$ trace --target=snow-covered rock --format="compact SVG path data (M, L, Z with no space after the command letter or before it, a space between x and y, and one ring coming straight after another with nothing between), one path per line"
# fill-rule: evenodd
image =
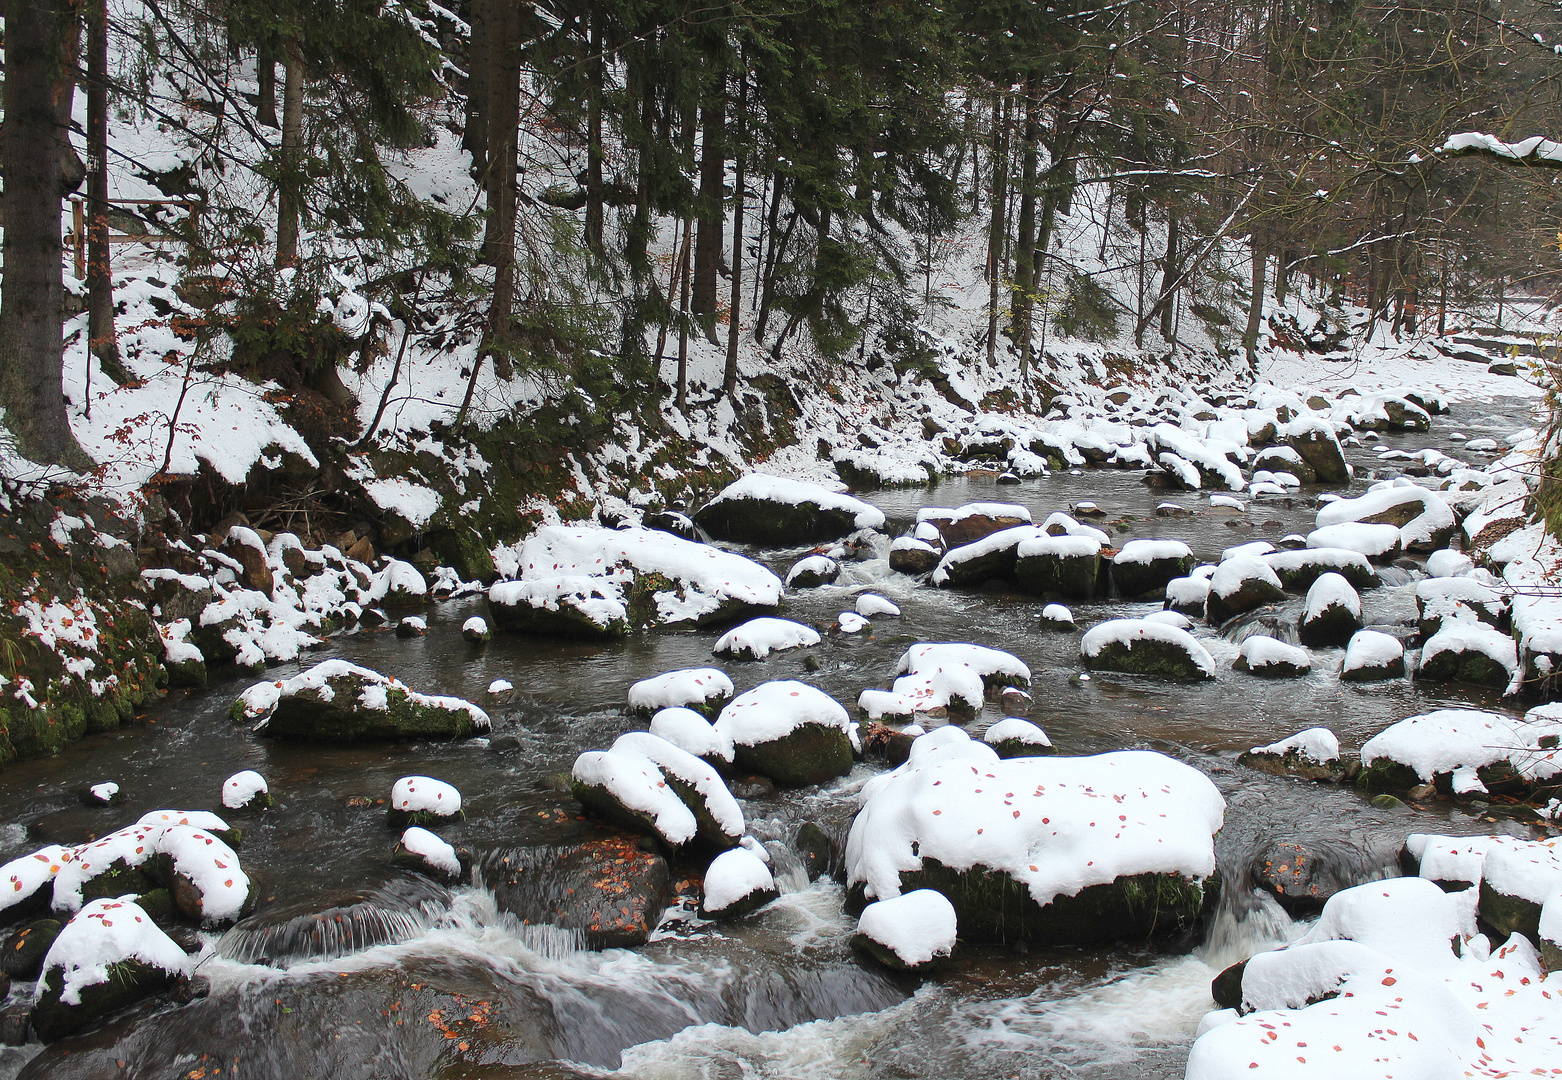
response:
M648 716L664 709L675 708L691 709L707 718L713 718L733 695L734 686L730 678L718 668L705 667L672 671L636 682L628 690L628 707L633 714Z
M896 617L901 616L901 609L888 599L873 593L863 593L858 596L854 606L856 613L870 619L881 616Z
M1280 775L1290 775L1319 781L1337 781L1343 773L1338 737L1328 728L1314 727L1302 731L1272 744L1254 747L1238 756L1238 763Z
M67 923L47 953L30 1022L40 1038L51 1042L85 1028L107 1014L162 991L178 979L188 977L193 967L187 953L152 922L152 917L131 900L102 898L90 902Z
M522 543L513 558L519 579L495 583L488 592L490 615L499 628L531 633L585 636L619 636L639 629L664 626L702 626L777 608L783 583L767 569L746 557L654 530L546 526Z
M1290 645L1270 636L1256 634L1243 639L1237 659L1233 663L1233 668L1259 676L1289 678L1307 674L1311 668L1310 658L1305 649Z
M866 690L859 696L858 705L870 719L908 719L919 714L946 715L951 710L968 713L978 712L988 695L1010 685L1023 688L1029 685L1030 668L1008 652L965 643L917 643L902 654L895 671L896 677L889 691Z
M1335 485L1349 483L1351 472L1333 427L1327 420L1313 416L1302 416L1288 423L1282 433L1287 446L1298 455L1312 471L1319 483Z
M1456 524L1452 510L1438 494L1414 484L1379 487L1357 498L1337 500L1321 508L1315 521L1319 529L1344 523L1381 524L1394 525L1400 529L1403 546L1408 550L1429 551L1444 547Z
M883 512L865 502L807 482L755 472L731 484L693 515L696 522L717 539L776 546L810 543L836 539L863 528L881 529L885 522Z
M1467 682L1496 687L1517 689L1522 677L1516 643L1513 638L1476 620L1445 619L1436 633L1424 643L1416 676L1418 680Z
M245 770L228 777L224 782L222 788L222 805L229 810L263 810L274 804L267 783L262 775L252 770Z
M1140 597L1153 592L1162 592L1169 581L1186 576L1195 564L1191 547L1181 541L1136 539L1126 542L1112 559L1112 575L1118 594L1126 598Z
M482 644L492 639L492 632L486 620L480 616L471 616L462 623L462 635L465 640L474 644Z
M955 547L970 543L1002 530L1032 524L1031 511L1023 505L992 502L970 503L953 509L932 507L918 509L916 520L918 525L929 524L935 529L946 547Z
M1279 577L1263 557L1246 556L1225 560L1217 566L1210 578L1210 588L1206 604L1206 617L1211 624L1217 625L1254 608L1283 599L1284 593Z
M956 905L961 935L971 940L1080 943L1171 930L1194 919L1203 902L1203 884L1214 869L1213 836L1222 823L1224 802L1212 783L1195 769L1154 752L1131 751L1080 758L1030 757L999 760L987 748L967 740L919 752L937 732L919 738L906 765L868 781L858 796L862 806L846 842L847 881L853 896L881 901L921 887L938 889ZM966 748L986 750L986 757L973 757ZM1158 902L1142 902L1147 890Z
M403 828L413 825L426 825L445 820L464 818L461 793L453 785L427 776L414 775L399 778L393 785L387 812L388 820L392 827Z
M788 571L784 583L787 588L813 588L833 583L839 578L841 570L838 561L824 554L813 554L798 560Z
M1406 671L1403 643L1393 636L1379 631L1361 630L1354 634L1347 644L1340 672L1341 681L1374 681L1403 677Z
M693 813L696 824L696 837L709 847L717 849L732 847L742 838L746 828L742 811L723 780L709 763L653 733L628 732L618 738L608 751L609 757L629 759L641 758L658 768L665 782ZM573 789L578 800L595 809L603 809L592 797L596 792L584 792L577 783Z
M1318 577L1326 573L1336 573L1342 576L1358 591L1377 587L1380 583L1379 576L1365 555L1357 551L1330 547L1307 547L1303 549L1280 551L1264 556L1264 560L1276 573L1285 589L1297 592L1309 588Z
M1087 535L1066 535L1058 536L1042 533L1021 538L1014 548L1013 579L1026 591L1039 595L1057 595L1075 599L1091 599L1096 593L1099 579L1103 545L1096 537Z
M736 847L719 855L709 864L704 877L700 911L702 917L713 919L729 919L741 917L776 899L779 894L770 867L748 847Z
M1202 618L1205 612L1210 589L1210 578L1190 576L1175 579L1167 583L1165 591L1165 609L1187 616L1196 616Z
M1072 611L1067 607L1061 604L1052 603L1045 605L1039 617L1043 626L1051 629L1063 631L1072 631L1077 629Z
M26 914L45 909L52 894L54 879L64 865L74 858L74 849L56 845L49 845L0 865L0 921L9 922Z
M1399 529L1394 525L1346 522L1317 528L1307 535L1308 548L1342 549L1356 552L1375 562L1388 562L1399 556L1402 550L1402 541Z
M1050 536L1044 528L1031 525L1022 525L994 532L978 540L948 549L934 568L930 580L936 586L950 588L978 586L991 579L1014 580L1019 545L1026 540L1041 540Z
M1208 651L1188 632L1162 623L1138 619L1113 619L1099 624L1086 631L1081 640L1081 655L1087 669L1151 675L1182 679L1201 679L1214 677L1217 665Z
M767 617L751 620L728 631L719 638L713 647L713 653L744 659L764 659L772 652L812 646L821 643L820 635L811 627L789 620Z
M1041 727L1020 717L1008 717L995 722L983 734L982 741L991 746L1000 758L1008 758L1054 754L1056 750L1049 738Z
M957 938L958 918L954 905L941 893L930 889L917 889L898 896L869 904L862 911L852 944L877 961L896 970L909 971L926 969L952 953Z
M732 763L734 759L734 748L729 738L721 734L705 716L691 709L680 707L660 709L652 718L649 725L650 732L695 756L710 762Z
M234 719L260 719L255 731L269 736L328 742L349 742L374 739L461 738L489 730L488 715L474 704L455 697L428 695L412 691L398 680L341 659L329 659L287 679L256 683L244 692L229 710Z
M738 766L790 786L818 784L851 771L853 750L858 747L856 727L840 704L819 689L795 680L765 682L734 698L722 711L714 724L719 735L732 741Z
M1434 577L1416 583L1415 591L1419 630L1423 637L1431 637L1441 629L1447 620L1477 620L1492 628L1501 628L1506 622L1509 611L1508 600L1496 589L1473 576Z
M1562 735L1562 718L1542 707L1523 719L1496 713L1464 709L1444 709L1402 720L1367 741L1361 748L1363 787L1401 790L1429 781L1454 794L1482 794L1490 790L1521 789L1562 774L1562 751L1540 745Z
M393 859L397 865L414 871L446 885L460 884L468 879L471 867L471 857L469 853L461 851L431 832L421 827L410 827L403 832L393 853Z
M1313 647L1346 645L1362 625L1361 599L1344 576L1331 572L1319 576L1308 590L1299 625L1299 637L1303 644Z
M1448 548L1441 548L1431 553L1426 560L1426 572L1433 578L1452 578L1468 576L1474 569L1473 560L1466 553Z

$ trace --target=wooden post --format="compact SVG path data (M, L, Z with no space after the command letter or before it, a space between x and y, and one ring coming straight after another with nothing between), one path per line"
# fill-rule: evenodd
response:
M79 196L72 195L71 199L72 207L72 243L74 258L74 275L79 280L86 280L85 227L84 200Z

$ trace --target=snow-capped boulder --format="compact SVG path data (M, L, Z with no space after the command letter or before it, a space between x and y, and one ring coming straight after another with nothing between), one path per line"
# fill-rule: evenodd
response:
M465 620L462 627L462 635L465 640L473 644L483 644L491 640L492 632L486 620L480 616L472 616Z
M1096 594L1102 558L1102 544L1095 537L1086 535L1069 535L1057 536L1043 534L1029 536L1020 540L1014 550L1015 559L1013 573L1014 580L1028 592L1039 595L1055 595L1075 599L1090 599Z
M403 832L393 852L393 862L398 866L423 875L445 885L458 885L469 880L472 861L470 852L459 850L433 833L420 827L410 827Z
M923 486L936 482L943 470L936 457L925 449L918 458L907 454L862 448L836 449L832 454L832 462L841 481L853 490Z
M861 593L857 598L853 608L857 614L870 619L878 617L897 617L901 615L901 609L891 601L881 596L871 593Z
M1216 664L1208 651L1188 632L1165 624L1138 619L1112 619L1094 626L1081 638L1081 655L1087 669L1149 675L1181 679L1202 679L1215 677Z
M635 715L650 716L664 709L679 708L690 709L708 719L713 718L733 695L734 687L730 678L718 668L704 667L672 671L636 682L628 690L628 708Z
M1029 757L999 760L986 747L967 741L920 752L921 736L904 766L870 780L859 796L861 807L847 839L846 877L852 901L885 900L922 887L941 891L956 907L961 936L970 940L1073 944L1167 932L1192 924L1204 905L1205 883L1214 869L1213 835L1221 826L1224 802L1212 783L1199 771L1155 752L1131 751L1079 758Z
M1255 471L1285 472L1295 476L1303 484L1317 483L1317 473L1294 448L1288 445L1276 445L1260 449L1255 456L1252 465Z
M653 530L547 526L525 541L512 558L517 579L495 583L488 592L491 619L502 629L528 633L593 637L620 636L636 630L658 627L706 626L778 608L783 584L770 570L743 556Z
M1345 645L1362 626L1361 602L1357 593L1343 576L1331 572L1319 576L1308 590L1299 626L1299 637L1303 644L1313 647Z
M910 719L920 714L943 717L952 711L970 714L980 710L985 700L1011 685L1020 689L1029 685L1030 669L1013 655L1003 651L965 643L916 643L902 654L895 671L895 679L890 690L864 690L857 703L869 719Z
M1345 523L1380 524L1394 525L1400 529L1404 548L1413 551L1432 551L1446 546L1456 524L1453 512L1438 494L1414 484L1394 485L1376 488L1359 497L1334 501L1322 507L1317 514L1316 523L1319 528Z
M1170 581L1188 575L1194 564L1193 552L1185 543L1176 540L1137 539L1126 542L1111 561L1111 574L1118 594L1124 598L1136 598L1152 593L1162 593Z
M930 579L934 585L945 588L976 587L992 579L1014 580L1019 545L1026 540L1039 540L1047 536L1045 530L1032 525L1023 525L995 532L979 540L948 549L935 567Z
M1247 556L1226 560L1219 564L1211 576L1205 615L1210 624L1216 625L1262 605L1276 602L1284 598L1284 591L1278 576L1264 559L1254 556Z
M423 637L427 635L427 621L422 616L403 616L396 624L395 632L398 637L406 639Z
M1404 677L1406 670L1403 643L1393 636L1379 631L1362 630L1352 635L1347 645L1339 676L1342 681L1377 681Z
M739 918L776 899L780 895L768 864L747 847L736 847L719 855L709 864L704 877L699 914L704 918L721 920Z
M455 697L428 695L411 690L398 680L341 659L330 659L288 679L256 683L244 692L229 710L234 719L259 720L256 731L267 736L326 742L350 742L379 739L401 740L414 739L464 738L487 731L491 725L487 714L475 705Z
M1275 743L1254 747L1238 756L1237 763L1278 775L1286 775L1320 781L1338 781L1343 773L1338 737L1328 728L1317 727L1307 729Z
M662 855L645 850L639 838L616 834L573 844L519 847L488 852L473 869L491 892L498 907L521 923L554 926L579 935L588 949L632 948L646 943L675 894L667 861Z
M175 825L164 828L154 841L157 853L156 879L170 889L174 905L182 916L199 925L213 927L229 925L246 913L251 904L250 882L232 848L210 832L187 825Z
M1335 573L1343 577L1358 591L1378 587L1381 582L1378 574L1366 556L1358 551L1328 547L1308 547L1299 549L1274 552L1262 558L1274 571L1287 591L1302 591L1308 589L1324 573Z
M919 525L927 523L936 529L945 547L955 547L974 542L994 533L1032 523L1031 511L1023 505L989 502L967 504L957 508L924 507L918 511L916 520Z
M1299 456L1313 472L1318 483L1337 485L1348 483L1351 477L1351 471L1332 425L1324 419L1310 416L1296 419L1287 424L1284 433L1285 444Z
M836 539L863 528L882 528L885 521L882 511L865 502L807 482L753 472L730 485L693 515L696 523L717 539L775 546L812 543Z
M203 688L207 685L208 673L205 656L201 649L188 639L193 630L190 618L184 618L156 625L163 648L163 665L167 673L169 685L173 687Z
M1297 677L1307 674L1311 668L1310 659L1305 649L1291 645L1269 636L1255 634L1243 640L1237 659L1233 663L1233 669L1264 677L1287 678Z
M1541 925L1547 907L1555 908L1562 891L1562 840L1552 837L1542 840L1505 839L1490 846L1481 863L1479 890L1479 914L1482 922L1503 934L1522 934L1538 946L1545 940Z
M819 689L793 680L765 682L736 697L721 712L714 725L720 734L733 742L737 766L791 787L818 784L850 772L857 731L843 706Z
M888 563L892 571L913 576L930 573L937 567L944 553L943 547L912 536L901 536L892 541L888 552Z
M440 822L464 818L461 793L452 785L430 777L413 775L399 778L393 785L387 811L387 822L393 828L404 829L410 826L423 826Z
M1174 579L1168 582L1165 589L1165 608L1186 616L1194 616L1202 618L1205 612L1210 589L1210 577L1189 576Z
M83 907L60 932L46 956L31 1019L32 1027L42 1041L51 1042L86 1028L105 1015L159 993L191 973L191 960L184 950L155 925L150 915L130 900L100 898Z
M1427 557L1425 568L1428 575L1433 578L1454 578L1468 576L1474 569L1474 562L1468 554L1448 548L1439 548Z
M0 865L0 924L6 924L47 910L55 877L66 863L74 858L74 850L58 845L49 845Z
M789 588L813 588L833 583L839 578L841 570L838 561L824 554L813 554L805 557L797 561L788 572L785 579L785 586Z
M1448 620L1476 620L1490 627L1501 629L1507 620L1509 609L1508 601L1493 587L1475 578L1474 577L1434 577L1416 583L1415 593L1419 631L1425 639L1434 636Z
M1056 749L1041 727L1020 717L1008 717L991 725L982 736L983 742L992 747L1001 759L1056 754Z
M1383 563L1391 561L1401 555L1402 543L1400 530L1393 525L1346 522L1315 529L1307 535L1308 548L1335 548L1357 552L1373 562Z
M1062 604L1052 603L1044 606L1039 618L1043 627L1054 630L1069 632L1077 630L1077 626L1072 611Z
M721 777L709 763L653 733L628 732L618 738L609 750L609 754L642 757L657 765L668 784L694 815L697 828L697 839L709 847L719 849L731 847L741 839L746 828L742 811Z
M1493 629L1474 619L1450 619L1442 622L1440 630L1424 643L1416 676L1418 680L1463 682L1505 688L1517 682L1520 670L1516 642L1511 636Z
M952 953L957 938L958 918L955 907L942 893L929 889L917 889L898 896L868 904L861 913L851 945L879 963L896 971L920 971L929 969Z
M725 767L734 761L734 748L730 740L717 731L712 723L699 713L687 708L674 707L660 710L652 717L649 726L650 733L659 737L714 766Z
M1435 783L1441 792L1459 795L1521 791L1562 774L1562 753L1554 745L1562 730L1562 718L1543 705L1521 719L1502 714L1464 709L1444 709L1402 720L1367 741L1360 750L1362 769L1357 785L1373 790L1403 790L1424 783Z
M762 660L772 652L818 645L821 639L817 631L811 627L789 620L767 617L751 620L728 631L717 640L712 650L715 655L729 655L735 658Z
M419 570L410 563L390 558L383 567L375 573L367 589L361 596L361 603L392 606L420 604L426 600L428 591L427 581Z
M252 770L244 770L231 776L224 781L222 788L222 805L226 810L243 811L258 811L270 808L274 802L264 777Z

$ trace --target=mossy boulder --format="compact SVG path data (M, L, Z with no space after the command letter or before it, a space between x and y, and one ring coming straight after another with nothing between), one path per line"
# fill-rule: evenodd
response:
M63 923L56 919L46 917L15 929L6 939L0 949L0 973L12 979L25 980L36 980L42 972L45 956L63 928Z
M1047 551L1021 553L1016 556L1013 572L1016 582L1027 592L1044 596L1056 595L1073 599L1092 599L1096 594L1102 560L1099 550L1093 554Z
M850 772L853 760L852 747L848 734L843 728L805 721L780 738L747 745L735 744L735 759L738 767L768 777L781 785L797 787L819 784Z
M1351 638L1363 625L1359 609L1353 609L1345 603L1331 602L1318 611L1304 615L1299 627L1298 636L1303 645L1314 647L1342 646L1348 643Z
M772 546L816 543L841 538L859 529L883 526L883 514L867 504L812 484L753 474L731 485L693 515L695 522L717 539Z
M1218 878L1195 882L1176 874L1142 874L1120 877L1111 882L1086 887L1073 896L1059 896L1044 906L1033 900L1027 887L1005 873L978 865L959 871L925 856L920 871L901 871L902 891L931 888L949 899L957 911L961 939L973 942L1058 946L1083 945L1113 940L1140 939L1181 933L1193 930L1218 892ZM861 912L867 899L860 883L849 894L849 909Z
M489 729L488 717L479 708L458 699L420 694L376 672L337 660L327 661L287 681L256 684L234 703L229 712L237 720L270 713L256 728L265 736L322 742L345 743L373 740L439 739L466 738Z
M1124 598L1133 598L1154 594L1154 599L1161 599L1167 584L1175 579L1187 576L1194 566L1194 555L1190 552L1180 555L1168 555L1142 559L1123 561L1122 556L1129 553L1125 550L1111 563L1111 573L1118 595Z
M1289 433L1286 438L1286 445L1296 452L1313 472L1318 483L1333 485L1348 483L1350 477L1350 469L1337 438L1319 426Z
M1384 792L1407 791L1423 783L1418 773L1409 766L1387 757L1364 761L1356 780L1356 787L1363 792Z
M1345 769L1342 760L1319 761L1298 748L1293 747L1280 754L1256 750L1244 751L1236 759L1238 764L1279 776L1288 776L1322 782L1338 782L1343 778Z
M1525 935L1533 942L1540 942L1539 928L1542 906L1528 899L1500 892L1483 879L1480 885L1478 913L1481 922L1497 931L1497 940L1516 933Z
M62 1000L63 982L59 968L52 968L41 981L39 995L31 1014L31 1024L39 1039L45 1042L53 1042L92 1026L107 1015L168 990L179 976L131 957L108 965L106 979L81 989L78 1002L68 1003Z
M1461 682L1493 687L1506 687L1512 677L1509 669L1482 650L1472 648L1441 648L1428 656L1425 648L1416 675L1417 679L1432 682Z
M1113 623L1141 623L1141 620L1114 620L1089 630L1081 642L1082 659L1087 669L1183 680L1200 680L1214 677L1214 659L1189 633L1161 624L1142 624L1156 629L1141 634L1133 632L1133 627L1114 628Z

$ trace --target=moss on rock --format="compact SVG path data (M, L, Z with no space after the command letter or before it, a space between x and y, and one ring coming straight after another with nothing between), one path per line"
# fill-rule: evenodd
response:
M735 746L736 765L740 768L761 774L783 785L797 787L823 783L851 771L853 758L850 739L842 728L809 722L800 724L784 737L750 745Z

